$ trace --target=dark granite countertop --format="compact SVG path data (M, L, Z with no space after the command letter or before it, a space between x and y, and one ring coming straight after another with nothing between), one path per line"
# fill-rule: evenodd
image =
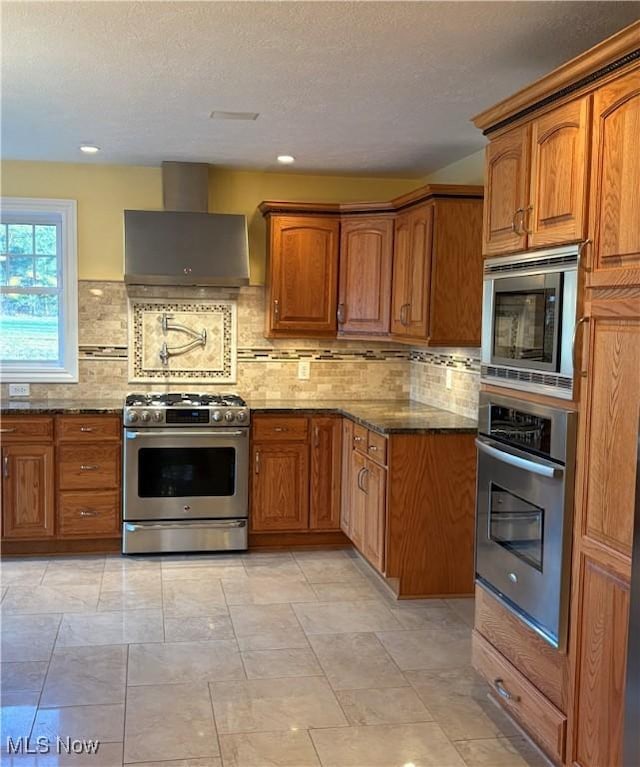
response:
M426 433L448 432L475 433L477 429L476 421L436 407L410 400L310 400L256 400L248 402L253 413L281 413L312 414L320 412L346 416L356 422L381 434Z
M123 409L123 401L121 397L117 399L85 400L22 400L18 399L12 400L3 400L0 406L0 415L35 415L40 414L44 415L77 414L121 414Z
M345 416L362 425L382 434L431 433L444 432L474 433L478 427L476 421L436 407L410 400L254 400L247 402L254 413L307 414L327 413ZM16 400L4 400L0 406L0 413L4 415L15 414L19 415L100 414L121 414L123 407L122 399L106 400Z

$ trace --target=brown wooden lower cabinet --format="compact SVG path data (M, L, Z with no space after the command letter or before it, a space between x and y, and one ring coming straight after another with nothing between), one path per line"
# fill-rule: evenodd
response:
M254 414L252 425L253 442L252 447L250 524L252 534L277 533L304 533L310 541L311 534L337 533L336 543L345 542L340 533L342 441L342 420L336 416L310 416ZM327 542L326 536L317 541Z
M2 451L3 465L2 488L2 537L4 554L20 554L91 550L119 549L121 518L121 421L119 415L97 415L88 416L72 415L51 416L41 415L28 416L8 415L2 418Z
M2 535L6 538L35 538L50 537L54 535L54 450L53 445L30 444L10 444L2 447L3 470L2 479Z

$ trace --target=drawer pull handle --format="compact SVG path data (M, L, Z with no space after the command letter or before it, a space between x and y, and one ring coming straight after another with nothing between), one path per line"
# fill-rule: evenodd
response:
M83 464L79 467L81 471L94 471L99 469L99 465L91 465Z
M96 510L90 509L84 509L79 511L79 513L81 517L94 517L98 516L98 512Z
M274 427L274 431L279 433L280 432L286 432L288 431L288 427Z
M505 699L509 701L516 702L520 702L520 696L515 695L505 688L502 678L496 678L494 681L495 688L500 696Z
M4 456L3 461L3 475L5 479L8 479L10 475L9 468L9 458L8 456Z
M377 451L378 447L374 445L370 445L368 448L368 450L373 452Z
M17 430L16 429L15 427L8 428L10 427L3 427L5 428L0 428L0 433L13 433Z
M363 438L360 436L354 436L354 442L357 443L361 442Z
M93 432L94 430L94 428L89 426L80 426L80 432Z

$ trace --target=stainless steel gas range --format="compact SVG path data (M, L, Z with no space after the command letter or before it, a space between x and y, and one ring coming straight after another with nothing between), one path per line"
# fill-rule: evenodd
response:
M126 397L124 412L123 553L190 552L246 549L248 544L248 476L250 415L245 403L238 395L170 394L131 394Z

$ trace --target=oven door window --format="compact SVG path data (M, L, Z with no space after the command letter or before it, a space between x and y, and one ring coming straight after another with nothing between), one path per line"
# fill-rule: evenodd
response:
M235 491L235 472L236 460L235 449L231 447L181 447L179 448L140 448L138 456L138 497L145 498L196 497L201 496L233 496Z
M489 539L541 572L543 568L543 551L544 509L528 502L495 483L490 483L489 502Z
M494 317L493 354L495 358L512 361L528 366L540 364L554 368L557 354L557 341L560 306L560 281L555 274L553 279L540 279L532 278L532 286L513 289L497 289L494 298Z

